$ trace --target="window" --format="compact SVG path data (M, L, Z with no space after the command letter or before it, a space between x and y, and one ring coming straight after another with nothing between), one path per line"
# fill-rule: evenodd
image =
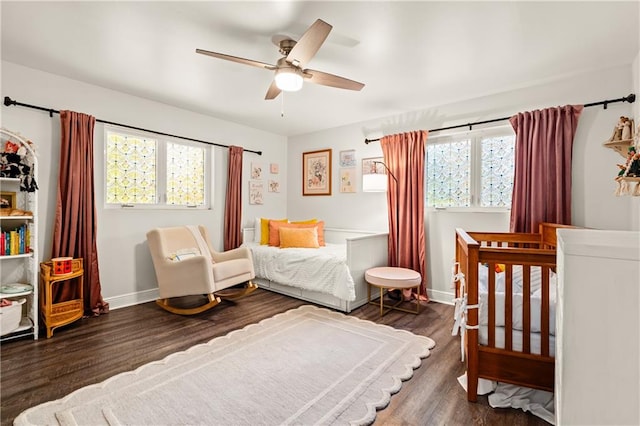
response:
M129 207L172 207L208 208L209 199L208 190L210 148L199 144L178 142L156 138L141 134L124 133L111 130L106 130L105 165L106 205Z
M486 133L478 133L474 136L466 135L457 137L451 136L439 138L434 142L427 145L426 164L426 196L427 206L436 208L455 207L510 208L513 184L515 136L505 132L490 135Z

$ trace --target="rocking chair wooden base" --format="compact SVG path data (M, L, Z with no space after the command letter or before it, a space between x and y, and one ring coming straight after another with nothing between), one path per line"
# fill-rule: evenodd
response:
M205 311L215 306L220 303L222 298L227 299L236 299L249 294L256 290L259 287L250 280L245 288L229 288L215 293L215 294L207 294L208 302L202 305L191 308L180 308L169 305L169 298L155 300L156 304L166 310L172 313L182 315L194 315Z
M191 308L179 308L169 305L169 299L160 299L156 300L156 304L168 311L175 314L184 315L194 315L205 311L215 306L221 302L221 299L213 294L208 294L207 296L209 301L206 304Z
M227 299L231 300L239 298L247 295L251 293L259 287L250 280L244 288L229 288L216 292L215 295L223 299Z

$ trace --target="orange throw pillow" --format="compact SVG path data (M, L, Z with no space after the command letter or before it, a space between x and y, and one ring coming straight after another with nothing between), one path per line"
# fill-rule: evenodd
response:
M261 238L260 243L261 245L265 245L269 244L269 224L271 221L282 222L288 222L288 219L274 220L273 219L261 218Z
M271 246L280 247L280 235L279 230L284 227L291 228L317 228L318 242L319 246L325 246L324 235L324 230L323 228L324 224L323 220L312 224L295 224L271 221L269 223L269 245Z
M301 228L281 227L279 231L280 237L280 248L318 248L319 246L317 235L317 227L311 228Z

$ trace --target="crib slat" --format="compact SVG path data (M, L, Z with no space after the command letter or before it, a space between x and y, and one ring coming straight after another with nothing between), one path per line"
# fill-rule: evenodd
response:
M531 353L530 345L531 333L531 315L530 293L531 267L528 265L522 265L523 281L523 287L522 291L523 307L522 317L523 327L523 333L522 337L523 341L523 353Z
M488 314L488 347L495 347L495 299L495 263L491 262L488 265L488 303L489 307Z
M513 299L512 295L513 293L513 288L512 284L513 276L512 264L506 264L505 273L505 350L512 351L513 317L513 309L512 311Z
M550 268L546 266L541 268L542 277L541 306L541 354L544 356L549 356L550 341L549 306L549 278Z

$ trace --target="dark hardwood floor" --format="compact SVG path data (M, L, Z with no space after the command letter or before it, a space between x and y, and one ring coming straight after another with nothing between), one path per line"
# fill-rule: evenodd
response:
M171 314L150 303L119 309L99 317L84 319L56 330L50 340L43 337L36 341L28 339L5 342L0 346L1 368L0 389L2 425L10 425L18 414L29 407L62 397L81 387L103 381L116 374L130 370L237 329L301 305L305 302L260 289L250 295L235 302L224 301L213 309L195 316L187 317ZM424 306L419 315L393 311L380 318L378 308L369 304L354 311L351 315L430 337L435 340L436 346L398 393L392 396L389 406L378 412L375 425L548 425L544 421L530 414L514 409L491 409L485 397L479 397L479 403L467 403L465 392L455 379L464 372L464 366L460 361L459 337L451 336L453 307L432 302Z

